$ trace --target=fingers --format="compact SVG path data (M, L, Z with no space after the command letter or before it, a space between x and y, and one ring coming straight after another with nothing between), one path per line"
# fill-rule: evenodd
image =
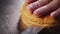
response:
M58 9L50 14L51 16L52 17L58 20L60 20L60 8L58 8Z
M47 14L48 14L54 10L55 10L60 6L60 2L57 0L53 0L52 2L42 7L37 9L38 10L35 10L33 14L37 16L43 16Z
M43 6L47 4L51 1L53 0L38 0L38 1L31 3L28 7L27 5L27 10L31 11L32 12L36 9Z
M38 0L26 0L26 2L31 3L36 1Z

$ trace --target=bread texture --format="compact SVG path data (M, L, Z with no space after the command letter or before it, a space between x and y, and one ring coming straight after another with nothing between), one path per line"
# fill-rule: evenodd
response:
M28 4L29 3L24 3L24 4L21 11L21 19L26 26L29 27L31 25L33 25L37 27L43 26L47 27L51 27L56 25L55 22L56 22L54 18L53 18L49 15L46 16L42 18L43 17L39 17L39 18L29 12L26 8Z

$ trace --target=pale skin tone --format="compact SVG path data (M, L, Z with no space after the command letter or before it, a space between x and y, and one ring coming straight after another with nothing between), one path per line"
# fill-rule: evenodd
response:
M59 20L58 16L59 18L60 16L60 0L27 0L26 2L30 3L29 4L27 7L28 10L34 15L39 17L48 15L48 14L55 19L57 18Z

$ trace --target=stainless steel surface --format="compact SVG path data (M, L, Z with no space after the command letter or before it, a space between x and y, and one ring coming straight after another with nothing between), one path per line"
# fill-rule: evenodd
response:
M20 9L22 8L20 8L22 5L24 1L22 0L0 0L0 34L17 34L18 32L17 25L18 27L18 21L20 17Z

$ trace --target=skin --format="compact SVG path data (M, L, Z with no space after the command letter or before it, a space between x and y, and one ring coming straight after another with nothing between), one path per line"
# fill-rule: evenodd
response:
M52 17L56 19L60 19L57 17L60 17L60 0L33 0L29 1L31 0L26 1L30 4L27 6L27 10L28 10L34 15L39 17L48 15L48 14Z

